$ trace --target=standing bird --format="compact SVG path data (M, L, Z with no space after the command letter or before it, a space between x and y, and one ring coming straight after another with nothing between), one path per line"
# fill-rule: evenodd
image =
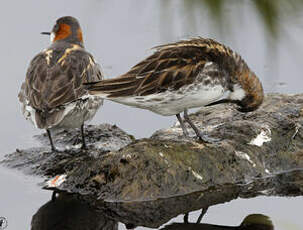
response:
M102 80L103 78L99 65L95 62L93 56L84 49L82 31L78 22L74 17L66 16L58 19L51 32L43 32L42 34L50 35L51 45L46 49L36 55L30 63L26 76L25 82L22 84L19 96L24 117L32 122L37 128L46 129L50 142L53 151L57 151L53 143L50 130L60 128L81 128L82 140L82 148L86 148L83 126L85 121L91 120L95 114L97 110L103 103L103 99L96 96L91 96L83 86L83 82L93 82Z
M238 54L227 47L211 39L197 38L192 39L155 47L155 52L150 56L133 67L126 73L116 78L86 84L91 94L100 96L107 99L123 104L139 108L146 109L164 116L176 115L185 136L188 136L188 132L181 118L180 113L184 111L184 119L193 129L198 137L207 143L210 139L199 130L189 118L187 110L193 108L204 106L212 103L216 104L229 102L239 105L239 110L245 112L252 111L258 108L261 104L263 100L263 89L261 83L257 77L249 68L242 58ZM228 93L227 99L222 97Z

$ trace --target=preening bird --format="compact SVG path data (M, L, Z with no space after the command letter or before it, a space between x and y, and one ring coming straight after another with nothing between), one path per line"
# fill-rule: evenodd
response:
M234 103L238 105L238 109L243 112L255 111L261 104L264 96L262 85L255 73L251 71L243 59L238 54L227 47L211 39L197 38L164 45L156 47L154 53L133 67L126 73L118 77L95 82L86 83L85 85L92 95L97 95L106 99L137 108L146 109L161 115L166 116L176 115L185 136L188 136L188 132L179 113L184 112L184 119L193 129L199 138L207 142L209 138L201 132L189 118L187 109L200 107L212 104L225 103ZM223 96L227 94L227 98Z

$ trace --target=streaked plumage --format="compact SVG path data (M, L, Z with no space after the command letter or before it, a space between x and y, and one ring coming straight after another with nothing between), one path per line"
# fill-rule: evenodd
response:
M229 48L211 39L196 38L190 40L173 43L156 47L153 54L133 67L126 73L119 77L86 84L91 94L100 96L107 99L123 104L139 108L146 109L165 116L172 115L177 115L184 133L187 133L179 114L185 110L185 119L194 129L197 135L201 138L203 137L187 116L187 109L204 106L219 101L228 92L227 100L221 102L230 102L237 103L242 111L252 111L258 108L263 100L263 91L261 83L254 73L249 69L247 65L240 56Z
M75 18L69 17L63 17L58 19L52 33L52 45L34 57L28 68L25 81L22 85L19 95L19 99L21 103L23 115L35 125L35 127L42 129L50 130L54 128L83 128L84 122L92 119L103 100L96 96L89 95L87 91L81 83L88 82L94 82L104 79L99 66L94 60L93 56L84 49L81 30L79 24ZM85 141L82 146L85 147Z

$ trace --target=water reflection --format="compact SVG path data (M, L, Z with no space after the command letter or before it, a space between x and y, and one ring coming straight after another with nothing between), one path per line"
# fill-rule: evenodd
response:
M75 195L71 195L62 193L58 196L53 195L52 199L41 207L39 209L32 219L31 226L31 230L66 230L70 229L77 230L118 230L118 222L107 218L105 216L102 212L98 212L85 203L79 200Z
M273 224L269 217L261 214L251 214L244 218L243 222L238 226L231 226L215 225L211 224L191 223L173 223L162 228L160 229L163 230L222 230L227 229L232 230L273 230L274 228Z
M66 230L70 229L77 230L117 230L118 226L119 218L112 219L108 216L112 216L109 210L105 211L100 209L96 209L86 203L79 195L75 195L63 193L57 194L54 192L51 200L38 209L37 213L32 217L31 230ZM209 224L200 223L201 219L199 216L196 223L171 223L159 229L163 230L215 230L234 229L243 230L273 230L274 227L269 217L261 214L253 214L246 216L239 226L229 226ZM135 225L129 224L125 224L127 229L135 228Z
M37 34L57 17L68 14L80 17L86 32L86 38L89 50L97 56L97 60L112 68L104 69L108 77L115 76L125 71L140 59L146 57L145 51L150 47L160 44L198 35L215 38L231 46L247 58L249 63L263 79L265 87L268 91L275 91L293 93L302 92L301 62L302 42L302 8L296 6L298 14L284 6L281 1L266 1L281 6L283 13L293 18L283 21L284 17L279 17L281 26L285 28L277 44L278 51L276 59L270 57L266 58L265 51L271 48L266 48L269 44L264 41L262 25L257 19L258 15L253 12L253 4L258 1L242 1L243 8L236 8L241 1L222 1L229 6L223 10L223 26L231 21L232 30L224 29L224 37L219 34L203 5L202 1L183 0L151 1L132 0L118 1L92 1L88 4L84 1L63 1L59 4L54 4L50 1L12 1L3 4L1 17L4 21L10 18L9 22L3 24L5 30L9 32L10 36L2 36L2 43L7 45L3 47L3 56L2 63L7 63L2 70L5 87L1 89L3 101L2 125L1 148L3 155L17 147L28 147L33 145L30 136L37 132L23 120L20 114L16 98L16 93L19 88L20 76L23 76L28 63L28 57L34 52L39 51L44 41L47 45L49 40L44 40ZM10 229L24 229L29 214L28 209L32 207L34 202L45 199L44 193L39 191L31 182L34 192L24 193L25 188L29 188L28 182L2 170L1 175L1 215L7 214L11 216ZM157 129L169 126L169 120L157 117L148 112L133 110L107 103L106 108L100 112L95 121L96 124L106 122L119 124L122 128L132 133L137 137L147 137ZM280 208L272 208L272 215L277 218L282 217L291 221L296 219L300 220L299 210L303 199L289 200L269 198L269 205L276 205ZM248 209L246 201L238 201L242 208L230 209L236 215ZM280 189L281 192L290 190L294 183L289 179L289 184ZM254 205L261 207L265 206L264 202L258 199ZM276 85L278 81L287 82L287 86ZM293 212L285 212L285 207L290 207ZM20 34L24 35L27 39L20 39ZM20 208L15 210L16 202ZM299 191L300 187L291 190ZM283 1L285 5L291 1ZM267 193L273 190L263 190ZM219 213L215 215L220 220ZM9 174L9 178L2 176ZM185 204L181 203L177 208ZM15 16L11 17L13 11Z

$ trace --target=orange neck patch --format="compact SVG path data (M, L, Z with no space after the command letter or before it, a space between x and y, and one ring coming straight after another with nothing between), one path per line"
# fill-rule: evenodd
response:
M79 41L83 43L83 39L82 30L79 28L78 27L77 33L77 37L79 40Z
M64 39L68 37L72 34L71 27L68 25L63 23L59 25L59 29L56 33L54 40L55 41Z

